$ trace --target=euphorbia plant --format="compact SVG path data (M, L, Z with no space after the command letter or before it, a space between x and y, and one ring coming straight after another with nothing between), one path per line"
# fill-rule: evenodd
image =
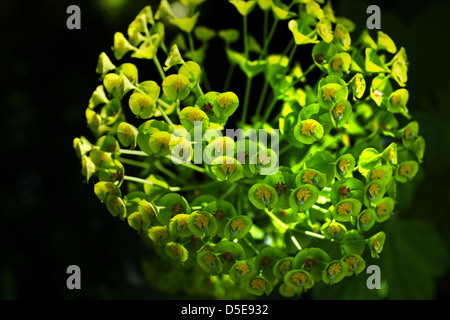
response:
M158 8L145 7L130 24L125 35L119 32L114 35L112 54L100 53L96 70L101 81L89 100L86 116L92 139L74 138L74 147L81 162L84 182L93 181L95 194L113 216L125 221L159 254L158 262L144 263L144 273L157 288L166 292L181 290L190 295L229 298L268 294L275 289L284 297L296 297L309 290L318 282L334 285L364 271L367 259L382 257L383 244L388 240L382 224L394 214L397 200L397 185L409 182L417 173L424 154L425 142L419 133L419 124L411 119L407 106L409 95L406 87L408 64L405 48L398 48L388 35L378 30L375 39L365 30L355 42L351 37L355 25L347 19L336 17L330 2L308 0L292 1L288 4L273 0L250 1L230 0L229 5L236 8L236 29L216 30L197 24L204 0L181 0L188 9L186 17L177 17L167 0L162 0ZM229 64L229 74L219 75L203 67L208 55L208 46L214 38L221 38ZM262 129L270 134L279 132L279 144L269 145L245 136L242 145L223 134L226 128ZM248 33L249 20L255 11L263 11L264 21L261 35ZM245 79L244 96L239 97L233 91L232 73L240 73ZM138 64L156 66L150 79L140 79ZM276 31L286 40L285 47L272 52L270 47ZM224 79L223 88L213 88L208 80L213 74ZM310 66L295 58L299 50L310 53ZM197 152L204 155L202 164L194 161ZM169 25L177 28L175 34L166 34ZM256 78L262 79L262 88L254 88ZM205 138L199 141L193 137L199 132Z

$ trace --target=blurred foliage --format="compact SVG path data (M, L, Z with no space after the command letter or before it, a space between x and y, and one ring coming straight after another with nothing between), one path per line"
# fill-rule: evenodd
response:
M140 272L141 257L152 261L153 255L148 252L134 232L106 214L90 189L80 183L79 165L71 147L72 137L86 130L82 111L96 81L94 71L98 52L109 49L112 37L118 26L125 26L148 1L138 0L78 1L82 14L82 29L71 31L66 28L66 9L72 2L46 0L38 2L12 1L3 3L0 13L2 44L0 52L0 65L2 72L1 118L2 150L0 178L3 184L0 201L2 205L0 227L1 255L0 272L0 299L136 299L173 297L150 291ZM409 263L400 267L415 270L416 278L395 278L396 285L380 292L389 294L385 298L449 298L448 250L450 238L448 230L446 197L450 194L450 187L445 177L449 177L450 111L447 107L448 77L443 70L447 56L445 47L449 33L448 16L450 4L445 1L422 2L406 5L404 1L358 1L342 0L333 2L336 12L354 21L358 28L364 28L367 17L365 13L368 5L379 4L382 15L381 29L407 49L411 66L409 70L410 112L421 125L420 130L428 143L421 175L422 183L413 190L401 190L411 201L399 209L400 224L392 224L392 228L405 230L403 238L398 238L384 250L391 255L390 265L381 266L382 274L389 278L389 270L400 268L394 261L406 254ZM82 290L70 291L65 286L67 265L78 264L82 272ZM335 294L328 291L324 298L376 298L376 292L349 287L346 291L353 294L345 296L337 285ZM417 228L427 235L440 234L444 241L434 237L417 238ZM205 15L201 24L218 23L216 17ZM447 273L433 274L435 265L445 266ZM397 249L407 243L407 251ZM435 280L424 284L423 278ZM427 253L420 248L431 248Z

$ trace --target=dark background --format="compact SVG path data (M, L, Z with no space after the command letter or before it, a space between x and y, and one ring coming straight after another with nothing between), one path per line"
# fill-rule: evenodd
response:
M98 55L102 50L109 53L115 31L124 32L141 8L150 3L156 9L154 2L139 0L47 1L8 1L0 4L0 21L1 112L0 229L0 299L146 299L166 297L147 288L139 272L140 258L151 256L134 231L121 221L112 218L93 193L93 185L81 184L80 166L72 147L73 138L81 135L90 136L85 124L84 111L91 93L98 84L95 68ZM444 241L441 245L447 248L450 240L448 218L450 136L448 98L450 82L447 75L449 68L448 45L450 32L448 21L450 6L447 1L358 1L343 0L332 2L337 15L348 17L356 23L358 34L365 26L367 5L376 4L381 8L382 30L393 38L397 45L406 47L410 63L408 86L410 94L409 110L420 125L420 131L427 143L422 182L411 196L413 202L403 210L413 217L419 216L433 222ZM220 10L220 15L206 11L201 16L199 23L210 26L232 26L237 15L229 8ZM66 268L73 264L81 266L82 290L68 290L66 286ZM81 30L67 30L66 25L66 7L75 3L81 7ZM436 279L436 292L432 298L445 299L449 297L449 272ZM215 64L218 74L225 74L226 64ZM257 30L257 24L250 19L250 30ZM227 1L216 0L215 10Z

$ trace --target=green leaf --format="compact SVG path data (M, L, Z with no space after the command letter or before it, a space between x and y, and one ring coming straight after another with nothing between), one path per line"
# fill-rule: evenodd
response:
M359 172L365 176L366 176L369 171L375 167L381 164L381 158L382 154L381 154L374 148L365 148L361 153L359 157L358 164L358 168Z
M349 255L347 254L357 255L359 256L363 254L365 247L366 244L363 236L355 229L353 229L346 233L341 242L341 247L344 254Z
M198 17L200 14L200 12L196 12L193 16L184 18L178 18L170 20L168 22L176 26L182 31L186 32L187 33L191 33L195 26L197 22Z
M219 31L218 33L219 37L223 39L227 46L239 40L240 34L239 30L232 28L228 29L224 29Z
M355 159L352 154L348 153L341 156L336 160L334 168L336 177L340 180L345 180L345 179L353 176L353 170L355 167L356 162Z
M139 92L135 92L130 96L129 101L129 105L131 110L133 114L143 119L149 119L155 114L156 110L156 103L154 99L150 96L146 94Z
M320 248L310 247L311 248L306 248L297 253L292 263L292 269L300 269L305 270L312 275L315 282L322 280L322 272L331 259L327 252Z
M365 57L366 61L365 66L366 71L370 73L382 73L387 72L389 71L387 67L386 67L381 59L378 55L376 51L371 48L366 48L365 51Z
M109 73L105 75L103 80L103 84L108 93L113 97L121 100L124 95L129 91L133 89L133 86L126 76L122 73L118 74L113 73Z
M325 151L320 151L308 154L305 160L305 164L307 168L311 168L319 171L325 173L327 177L327 181L326 185L329 185L334 177L335 174L334 169L335 160L333 156L328 151L324 150Z
M164 71L166 71L173 66L185 63L178 48L177 44L173 44L171 48L168 55L166 60L165 63Z
M311 29L307 24L302 21L304 20L290 20L288 24L289 29L292 33L294 37L294 40L297 45L302 45L312 43L318 43L316 31Z
M293 257L285 257L280 259L274 264L273 271L274 276L278 279L283 279L287 272L291 270L292 268Z
M191 87L195 87L199 82L201 77L201 69L198 63L197 63L193 61L188 61L182 65L178 73L184 75L188 78L191 85Z
M130 51L134 51L135 49L128 41L125 37L121 32L116 32L114 35L114 45L112 49L114 53L115 58L118 60L122 59L122 58L126 53Z
M297 14L288 10L290 9L284 4L280 2L279 2L275 4L275 3L271 1L271 8L274 15L276 19L283 20L291 19L297 16Z
M261 270L261 275L265 278L270 281L275 281L275 276L273 272L274 267L278 260L285 258L286 254L280 248L274 247L266 247L259 252L259 253L255 258L255 267Z
M385 221L391 217L394 213L395 200L389 197L386 197L379 201L375 209L376 217L378 222L380 223Z
M196 122L201 122L201 126L204 130L205 129L209 127L209 119L205 112L203 112L200 108L196 107L184 107L179 114L180 122L186 130L190 130L194 128L196 124Z
M185 198L180 195L176 193L168 193L160 198L155 202L158 207L157 218L159 222L165 226L169 226L170 220L173 217L178 214L190 214L191 210Z
M313 46L312 52L312 56L315 63L323 72L327 72L330 60L330 59L338 53L338 50L335 44L331 42L332 43L326 43L325 41L321 41L317 43Z
M205 26L198 26L194 28L194 36L199 40L205 43L208 42L216 36L216 31Z
M233 4L238 11L240 15L245 16L246 16L252 12L256 5L256 0L250 0L246 1L242 0L229 0L229 3Z
M213 252L218 255L223 266L222 270L224 274L229 274L230 268L237 262L235 261L241 260L245 258L245 254L244 250L240 244L235 242L226 240L222 240L215 245L213 249Z
M109 72L115 70L116 66L112 63L110 59L105 52L103 52L99 55L96 68L96 73L100 75L102 77Z
M81 159L81 157L88 153L92 150L92 145L85 137L81 136L80 138L74 138L73 143L73 147L76 153L77 157Z
M162 85L163 91L168 98L172 101L178 100L183 100L190 94L191 87L189 79L185 75L181 74L173 74L166 77L163 81Z
M212 214L215 218L217 222L218 226L218 237L224 237L224 232L225 226L229 220L237 215L236 210L232 204L224 200L217 200L209 203L203 210L208 212Z
M389 52L390 53L394 54L398 51L397 50L396 46L393 40L386 34L380 30L379 30L377 34L377 49L380 50L385 50Z

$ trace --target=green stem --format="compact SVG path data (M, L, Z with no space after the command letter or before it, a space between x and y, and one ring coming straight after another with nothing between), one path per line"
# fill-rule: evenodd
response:
M273 99L268 108L267 108L263 118L263 122L266 122L270 115L270 114L275 106L278 100L274 95Z
M225 92L228 91L234 72L236 65L235 63L231 63L228 69L227 75L224 83L223 90L221 91Z
M120 149L120 153L123 154L134 155L139 156L143 156L147 157L148 156L145 152L137 150Z
M125 164L126 164L147 169L150 167L150 164L148 163L134 160L120 157L121 156L117 156L116 159Z
M270 43L273 36L279 20L278 19L276 16L275 19L269 34L264 44L264 46L261 52L258 60L265 58L266 52L267 52L269 43Z
M161 107L162 106L158 105L158 110L159 110L166 121L174 130L176 129L173 123ZM159 102L159 99L158 100Z
M248 110L248 107L251 89L252 77L247 77L247 80L245 94L243 109L241 119L241 126L244 126L245 123Z
M171 160L172 160L175 165L180 165L194 170L199 172L204 173L206 172L204 168L196 166L196 165L189 163L184 163L175 157L170 156L172 155L168 155L165 157Z
M165 73L156 55L153 58L153 60L158 71L160 75L162 80L166 79L165 78Z
M141 178L130 176L126 176L126 174L123 178L124 180L129 181L135 182L139 183L144 184L154 185L154 183L148 180L146 180ZM181 188L177 187L168 187L166 188L160 185L157 185L158 187L169 190L174 192L179 190Z
M249 53L248 36L248 26L247 15L244 15L243 18L243 30L244 38L243 36L244 42L244 55L247 60L249 57Z
M261 112L262 106L265 100L266 95L269 84L269 80L268 82L266 77L265 80L260 96L255 114L256 117L260 117L259 116Z
M289 227L285 224L269 210L266 208L263 210L268 214L272 221L279 225L283 230L284 232Z
M233 183L227 190L226 192L222 194L219 198L221 200L226 199L228 196L229 195L234 191L237 186L239 186L239 183Z
M256 248L254 246L245 236L244 238L242 238L251 249L258 255L260 251Z

